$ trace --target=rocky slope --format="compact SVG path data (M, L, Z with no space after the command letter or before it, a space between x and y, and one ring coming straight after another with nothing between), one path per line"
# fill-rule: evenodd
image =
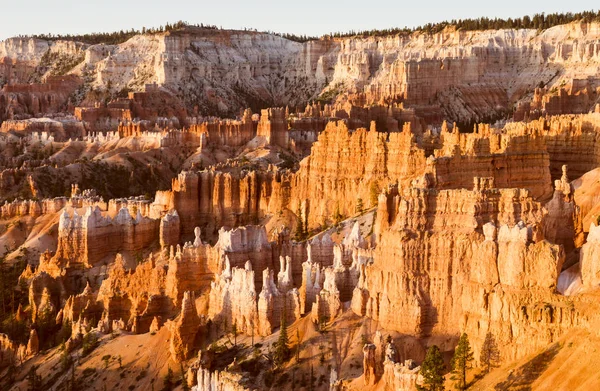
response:
M545 30L451 31L390 37L323 39L302 44L264 33L188 28L167 33L138 35L120 45L97 45L18 38L0 43L0 73L5 84L0 94L0 198L6 201L0 208L0 274L0 386L14 390L25 387L51 389L151 388L161 381L167 390L185 382L196 390L310 389L319 390L414 390L423 380L420 366L429 347L437 344L448 364L461 333L467 333L476 357L468 376L479 389L548 388L558 372L564 374L557 386L592 387L597 383L577 380L590 371L593 354L576 369L557 361L576 362L569 349L585 352L584 338L597 345L600 234L598 184L600 108L597 104L599 24L574 23ZM485 376L479 354L488 333L499 344L500 368ZM324 93L331 104L311 103L301 109L265 106L267 102L295 105ZM454 122L511 115L515 120L469 126ZM239 113L236 119L209 117L207 112Z
M12 38L0 43L0 59L15 66L2 72L2 80L12 83L25 83L38 76L52 74L76 74L85 77L88 89L115 93L125 88L140 91L146 83L157 83L175 93L189 108L200 107L203 112L237 113L240 108L259 105L301 105L323 93L330 97L344 96L364 102L401 101L420 110L439 112L437 116L459 121L469 121L509 115L521 99L532 101L535 87L543 84L550 92L571 82L573 94L588 88L593 94L593 98L575 104L585 105L584 112L597 100L600 25L596 23L573 23L554 27L541 32L534 30L445 31L432 35L417 33L401 36L334 39L325 38L300 44L277 36L261 33L227 30L213 30L191 27L168 33L138 35L119 45L88 45L65 41L50 42L31 38Z

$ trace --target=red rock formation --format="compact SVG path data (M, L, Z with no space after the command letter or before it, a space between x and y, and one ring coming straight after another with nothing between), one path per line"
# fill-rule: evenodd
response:
M115 321L122 321L131 327L136 320L138 324L138 332L147 332L156 315L165 319L174 312L173 302L164 296L167 275L163 267L155 267L155 262L151 259L130 271L126 269L122 258L118 256L108 276L102 283L98 292L97 300L101 303L103 311L102 319L105 324L110 325Z
M563 166L563 174L560 180L555 180L555 190L552 200L545 205L548 212L543 229L545 238L553 243L561 244L566 254L570 254L574 249L580 247L583 242L583 230L581 214L579 207L575 204L573 196L574 192L567 175L567 165Z
M506 342L503 357L519 357L545 344L582 320L566 305L566 301L560 296L553 294L564 259L563 247L542 240L540 229L546 212L539 203L532 200L528 192L514 189L437 190L412 188L403 190L392 204L397 205L396 214L383 210L377 210L389 217L389 229L383 230L379 239L372 264L361 267L360 278L352 299L352 308L357 314L371 317L379 321L382 327L413 335L454 335L464 329L477 344L482 342L488 328L492 329L499 340ZM540 330L551 330L552 336L540 334ZM513 333L515 325L521 328L518 336ZM517 341L528 341L523 346Z
M27 356L31 356L36 355L39 351L39 341L37 333L35 329L30 330L30 336L27 345L27 350L26 352Z
M566 88L562 86L558 87L553 87L550 91L547 87L543 88L536 88L531 102L521 103L513 115L514 121L522 121L531 118L539 118L539 116L569 114L584 114L589 112L593 109L594 103L598 98L599 91L593 88L588 79L572 79Z
M368 132L363 129L350 133L344 123L330 123L314 145L310 156L301 162L301 169L293 176L291 205L304 201L308 206L309 226L315 226L322 223L323 219L331 220L336 211L346 216L352 215L358 198L365 202L372 199L373 188L383 188L392 183L408 184L417 178L424 185L442 189L471 187L475 176L493 177L496 187L520 187L530 189L535 197L546 198L551 194L549 167L549 158L542 138L528 133L514 134L492 134L485 127L475 134L460 134L455 127L454 132L442 131L442 148L436 151L435 156L425 160L425 151L418 146L414 135L408 128L400 133L378 133L373 130Z
M336 209L344 216L353 215L357 198L361 198L366 205L370 199L370 188L374 182L381 186L394 181L408 181L420 175L425 164L425 153L416 146L413 133L407 132L387 134L359 129L351 134L344 122L330 123L313 146L311 155L302 161L300 169L295 175L292 184L292 197L290 206L308 200L309 210L308 218L309 226L313 227L322 223L324 219L331 221Z
M254 272L248 260L244 269L238 268L232 268L226 258L226 265L222 273L211 286L209 310L209 316L215 323L223 325L223 330L228 330L234 323L240 332L249 334L253 332L258 323L257 309L256 304L257 296L254 281Z
M242 172L236 171L229 173L204 170L198 173L182 172L173 182L171 192L158 192L154 204L165 210L177 209L181 222L181 233L183 238L189 238L196 226L200 226L203 232L209 237L214 237L222 226L230 228L255 223L269 211L273 213L285 207L284 200L288 198L289 184L286 178L277 172L269 171L260 171Z
M273 271L267 268L263 272L263 278L262 289L258 297L257 307L258 327L258 334L265 336L272 334L280 325L282 316L285 312L286 324L291 324L300 318L300 305L298 291L295 289L290 289L291 282L280 281L276 286L273 277ZM288 269L289 275L291 278L291 270Z
M83 216L79 215L75 209L71 218L65 209L59 221L59 230L58 245L55 257L56 261L64 265L80 263L87 267L96 266L106 257L121 251L133 254L146 248L158 239L158 234L160 221L153 219L142 217L139 211L135 219L130 215L128 210L124 208L120 210L117 216L113 219L103 216L99 208L88 207Z
M48 141L66 141L70 139L83 138L87 133L82 123L75 121L73 117L68 116L66 117L42 118L36 118L17 120L7 120L1 123L0 132L18 134L30 137L32 142L38 141L33 137L38 137L39 142L45 139Z
M212 372L206 368L199 368L197 375L197 386L192 388L193 391L214 391L218 390L239 391L248 391L249 389L243 385L243 375L231 373L226 371L218 371Z
M215 119L210 119L190 126L189 131L206 135L209 144L217 146L225 146L234 148L243 146L256 136L256 125L252 119L252 112L246 108L240 121L236 121Z
M428 158L426 176L431 179L431 185L441 189L452 188L470 188L474 177L492 177L497 188L528 188L536 198L548 198L551 194L551 184L549 168L550 164L550 158L546 150L543 138L527 132L519 133L495 133L490 131L489 127L480 125L475 133L459 133L456 127L451 132L442 130L442 150L435 150L435 159Z
M550 117L528 122L520 122L508 123L504 129L507 133L516 134L524 134L539 135L543 137L548 152L550 156L550 171L553 179L560 179L563 165L568 165L571 177L576 178L597 167L600 162L599 158L600 154L600 145L597 140L600 128L600 114L595 113L583 115L566 115Z
M376 353L375 355L376 347L374 344L366 344L363 348L363 355L364 353L363 362L363 374L364 382L366 386L374 385L377 381L376 374Z
M593 222L590 227L586 243L582 246L580 256L580 268L581 278L584 288L590 289L600 285L600 266L598 250L600 249L598 245L600 241L600 229Z
M574 193L573 197L575 203L581 214L582 222L584 231L587 232L592 223L596 224L600 215L600 181L598 181L598 176L600 169L595 169L585 174L581 177L572 182Z
M170 246L174 246L179 243L180 235L180 221L179 216L176 210L172 210L166 214L161 219L159 229L159 240L161 248L166 248Z
M196 340L201 323L197 313L194 301L194 296L190 292L186 292L183 298L181 311L178 317L173 321L168 322L167 325L171 333L170 342L170 352L173 359L182 361L190 358L196 346Z
M8 335L1 333L0 336L0 367L6 367L10 365L17 365L18 361L22 360L24 357L20 353L22 345L21 346L10 339Z
M0 92L0 123L5 120L10 119L23 119L32 117L40 114L65 112L67 108L68 97L79 87L82 82L79 77L72 75L65 76L49 76L43 84L8 84L4 86Z
M96 302L96 295L88 283L82 293L70 296L57 316L57 321L61 321L63 323L71 322L72 323L79 321L81 319L101 319L103 307Z
M93 107L78 107L74 108L74 114L77 119L85 123L88 128L93 131L108 131L118 127L120 137L126 137L136 135L142 132L148 123L157 124L166 123L179 127L183 126L187 117L187 112L180 99L167 90L160 88L154 84L145 84L145 91L129 92L128 98L118 98L106 104L97 101ZM135 118L146 122L133 124L130 122Z
M288 128L284 108L271 108L269 109L261 110L261 115L257 130L257 136L262 137L266 140L267 144L284 148L288 148L289 139Z
M336 283L336 271L331 268L325 268L325 278L323 283L323 287L316 296L314 305L312 306L311 317L314 322L318 324L322 320L328 321L332 320L339 315L342 308L342 303L340 300L340 293Z

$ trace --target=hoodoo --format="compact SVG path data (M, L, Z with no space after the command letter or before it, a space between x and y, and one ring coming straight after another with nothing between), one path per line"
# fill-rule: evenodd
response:
M331 34L317 38L180 22L157 27L108 33L20 36L0 41L0 389L5 390L149 389L210 391L291 390L367 391L466 390L600 390L597 368L600 346L600 12L581 12L506 19L459 19L420 27ZM305 5L281 17L281 21L313 9Z

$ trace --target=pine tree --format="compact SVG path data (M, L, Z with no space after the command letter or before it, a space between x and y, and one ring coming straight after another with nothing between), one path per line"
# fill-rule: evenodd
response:
M37 374L37 366L32 366L27 376L28 387L28 391L35 391L40 390L43 388L41 386L42 378L41 376Z
M305 210L305 212L304 217L305 215L303 226L303 230L302 235L303 233L303 238L306 239L309 237L308 218L308 210Z
M299 329L296 329L296 337L297 341L296 354L296 363L299 363L299 357L300 359L299 353L300 355L301 341L300 336Z
M378 198L380 190L378 185L377 182L372 182L370 186L369 193L370 191L370 206L375 208L378 204Z
M486 374L490 372L490 368L498 366L500 359L500 353L496 342L491 332L488 332L485 339L481 349L480 358L480 362L483 367Z
M467 388L466 373L467 369L471 368L471 363L473 360L473 353L471 349L467 334L463 333L460 338L451 362L452 370L452 375L451 379L456 381L456 386L458 390L466 390Z
M172 370L169 365L167 375L165 375L164 380L163 391L169 391L173 389L174 383L174 374Z
M237 346L237 337L238 331L237 326L237 322L234 322L232 326L232 333L234 337L234 346Z
M283 311L281 317L280 330L280 334L275 346L274 359L276 365L280 365L284 363L288 359L290 350L289 351L286 318L286 306L284 305Z
M433 345L428 350L424 361L421 366L420 373L423 378L422 385L417 385L417 389L420 391L444 391L444 383L445 379L443 374L445 367L441 353L437 345Z
M336 208L333 217L334 225L336 226L340 224L343 218L342 214L341 214L340 210L339 201L336 205Z
M356 208L356 212L359 213L359 214L363 212L364 208L362 198L358 198L357 201Z
M296 227L295 238L293 238L297 241L302 241L305 237L305 231L304 222L302 218L301 209L300 203L298 201L298 204L296 214Z
M187 381L186 374L184 370L183 363L180 363L181 376L182 390L185 391L190 391L190 387Z

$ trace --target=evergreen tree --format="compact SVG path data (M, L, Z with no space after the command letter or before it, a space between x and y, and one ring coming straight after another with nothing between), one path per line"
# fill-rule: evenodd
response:
M494 367L498 366L500 359L500 353L496 342L491 332L487 332L481 351L480 356L480 360L481 364L484 368L485 374L489 373L490 369Z
M167 375L165 375L163 389L162 387L162 391L169 391L173 389L174 385L174 375L172 370L169 365Z
M62 347L63 352L61 356L60 363L61 361L61 367L62 371L66 372L71 366L73 362L72 356L69 353L66 349L63 343L63 349Z
M238 331L237 326L237 322L234 322L232 326L232 330L231 330L234 337L234 346L237 346L237 337Z
M298 204L296 214L296 230L294 239L297 241L301 241L305 239L305 231L304 222L302 218L301 207L300 203L298 201Z
M467 369L471 368L471 363L473 360L473 353L471 349L467 334L463 333L460 338L453 357L452 360L452 375L451 379L456 381L456 386L458 390L466 390L467 388L466 373Z
M35 365L31 367L27 376L27 380L28 386L27 390L30 391L35 391L42 390L42 386L41 385L42 381L42 377L41 376L37 374L37 368L39 368Z
M181 376L182 390L185 391L190 391L190 387L187 381L186 374L184 370L183 363L180 363Z
M420 373L423 378L422 385L417 385L417 389L420 391L444 391L444 383L445 379L443 374L445 369L444 362L440 351L437 345L433 345L428 350L425 359L422 364L420 369Z
M304 220L303 229L302 235L303 233L303 238L306 239L309 237L308 220L308 210L306 210L304 216L305 216Z
M296 337L297 341L296 354L296 363L299 363L299 361L300 355L299 357L301 346L301 341L300 336L299 329L296 329Z
M334 224L335 226L339 225L343 218L342 214L341 214L340 210L339 201L336 205L336 208L333 217Z
M370 206L375 208L378 204L378 198L380 190L377 182L372 182L370 185L370 190L369 188L370 194Z
M290 351L288 344L287 326L286 317L286 306L284 305L283 311L281 316L280 325L280 334L278 339L276 343L274 354L274 360L276 365L280 365L284 363L288 359Z
M358 198L357 201L356 208L356 212L358 213L362 213L364 209L362 198Z

